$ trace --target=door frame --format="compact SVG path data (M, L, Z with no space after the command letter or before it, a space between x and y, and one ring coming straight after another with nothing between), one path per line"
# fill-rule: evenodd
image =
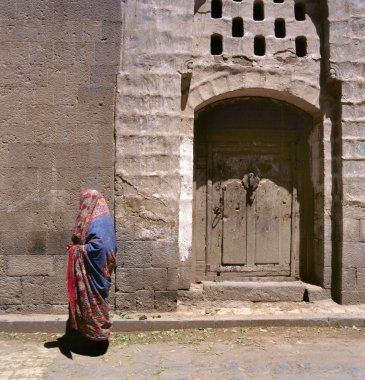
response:
M301 193L301 200L303 204L305 189L308 184L309 175L305 172L309 165L309 159L306 145L308 133L313 122L310 116L297 108L284 103L299 114L305 114L303 124L295 129L291 155L294 161L293 166L299 170L293 170L292 212L291 231L291 255L290 276L282 276L281 274L267 273L267 267L264 273L251 274L233 270L225 271L208 263L207 252L207 244L209 239L207 226L210 220L209 210L213 207L209 196L212 185L212 176L211 172L212 162L212 142L209 135L202 138L199 135L199 131L195 130L194 172L193 231L193 250L195 281L227 278L261 277L265 274L265 279L282 279L290 280L300 278L301 261L307 260L304 256L308 250L303 241L310 240L303 236L303 223L307 225L313 214L307 211L302 203L300 219L299 215L299 208L298 193ZM263 133L275 133L276 139L285 138L288 130L275 131L268 127ZM247 137L258 132L250 130L243 134ZM264 103L273 100L268 98L259 98ZM222 104L233 100L229 100L216 102ZM205 183L202 187L202 176ZM301 176L296 175L301 172ZM209 106L214 107L214 104Z

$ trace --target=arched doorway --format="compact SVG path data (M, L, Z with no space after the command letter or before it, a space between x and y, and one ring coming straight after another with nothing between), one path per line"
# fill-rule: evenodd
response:
M308 139L313 122L311 116L286 102L260 97L242 97L217 102L205 107L196 114L195 123L194 182L195 186L194 201L194 248L196 281L219 277L228 279L254 277L277 278L309 278L313 259L313 188L311 184Z

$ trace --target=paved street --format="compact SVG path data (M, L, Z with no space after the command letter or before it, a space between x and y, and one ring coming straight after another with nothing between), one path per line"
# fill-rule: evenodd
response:
M273 328L259 328L211 329L122 334L114 334L108 351L105 355L97 357L82 356L72 353L72 360L61 354L58 348L45 348L43 343L57 340L60 335L40 334L0 334L0 354L2 359L0 363L1 379L109 379L223 379L365 379L365 329L352 328Z

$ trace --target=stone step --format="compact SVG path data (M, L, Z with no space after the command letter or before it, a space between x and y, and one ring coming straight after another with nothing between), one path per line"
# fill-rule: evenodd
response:
M296 281L294 282L261 282L257 281L241 282L226 281L224 282L203 282L203 290L209 300L216 301L220 300L223 301L227 300L236 301L267 302L289 301L296 302L303 301L305 291L305 287L304 283Z
M217 282L213 281L206 281L201 284L197 284L187 291L179 291L178 294L179 303L186 305L196 305L206 303L223 304L223 302L291 302L316 301L326 299L330 299L330 293L328 289L324 289L318 286L312 285L299 281L221 281Z

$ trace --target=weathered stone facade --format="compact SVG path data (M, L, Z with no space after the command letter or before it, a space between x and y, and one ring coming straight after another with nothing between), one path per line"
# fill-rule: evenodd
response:
M109 204L113 209L114 181L114 107L116 76L119 65L121 38L121 4L115 1L3 1L0 6L1 40L0 64L2 69L1 82L1 130L0 159L1 171L0 226L1 246L0 251L1 275L0 305L2 310L40 312L66 310L65 275L66 262L65 247L70 240L70 233L73 228L78 202L80 187L96 187L106 195Z
M200 115L217 106L223 108L233 99L247 101L260 99L282 109L296 109L311 121L304 126L305 148L302 152L310 200L297 205L307 222L297 235L298 254L291 275L330 290L334 300L343 303L365 302L365 137L365 31L365 6L361 0L255 0L189 0L31 1L3 1L0 7L2 45L0 59L3 74L0 81L2 107L0 111L1 131L0 160L1 189L0 212L0 308L5 311L60 312L65 310L65 247L69 240L78 202L78 191L81 186L95 187L106 195L109 206L114 211L119 250L114 292L110 300L119 310L174 309L179 290L189 289L191 282L207 279L207 219L210 213L205 186L197 187L197 169L209 157L197 140Z

